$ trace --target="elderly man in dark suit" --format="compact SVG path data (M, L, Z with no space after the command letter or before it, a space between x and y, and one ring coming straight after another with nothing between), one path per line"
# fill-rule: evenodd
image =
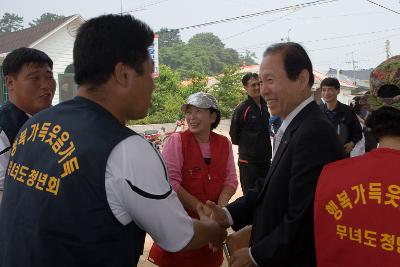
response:
M260 69L260 76L262 81L261 92L265 98L271 114L278 116L284 120L277 134L275 153L270 169L264 182L223 209L208 201L208 206L212 211L212 217L222 225L226 227L231 226L236 231L248 225L249 245L232 252L229 262L232 267L245 266L264 266L309 267L316 266L313 227L313 199L318 177L323 166L327 163L341 159L343 155L343 150L335 131L312 97L311 89L314 80L311 62L305 50L298 43L277 43L265 51Z

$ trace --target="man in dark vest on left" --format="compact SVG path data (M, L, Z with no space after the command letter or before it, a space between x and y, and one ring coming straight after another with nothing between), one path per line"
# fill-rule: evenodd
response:
M3 73L8 93L9 100L1 106L0 111L0 202L1 204L4 187L4 179L10 155L10 149L15 137L23 124L27 121L29 117L50 106L55 92L56 84L53 75L53 63L49 56L40 50L22 47L15 50L8 54L3 62Z
M131 267L137 264L143 249L146 231L165 250L173 252L198 248L210 243L221 247L227 232L213 221L204 217L198 220L189 217L169 183L167 170L158 151L147 141L124 125L125 121L143 118L147 114L154 85L152 74L153 63L148 52L149 46L153 43L154 33L146 24L128 15L105 15L86 21L79 30L74 45L73 53L75 72L75 80L79 87L78 96L33 116L22 126L11 147L10 161L6 171L4 196L0 212L0 267L90 266Z

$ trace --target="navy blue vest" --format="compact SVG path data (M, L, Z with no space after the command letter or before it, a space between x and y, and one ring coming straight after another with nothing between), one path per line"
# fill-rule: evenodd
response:
M22 126L29 118L24 111L21 110L12 103L8 101L0 107L0 132L2 129L5 133L11 145L13 142L15 137ZM0 155L9 150L7 149L7 147L4 151L0 151Z
M126 226L121 225L114 216L108 204L105 189L105 175L106 163L113 148L122 140L137 133L124 126L107 111L97 104L84 98L78 97L60 104L36 115L23 125L11 149L11 156L6 176L4 197L0 214L0 267L57 266L122 266L131 267L136 265L143 250L145 233L133 222Z

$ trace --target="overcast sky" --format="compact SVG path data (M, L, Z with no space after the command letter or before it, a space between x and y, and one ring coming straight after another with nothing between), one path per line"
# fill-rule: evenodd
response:
M302 43L309 53L315 69L324 72L330 68L353 69L353 60L356 69L375 67L386 58L385 42L389 39L391 55L400 55L400 0L374 0L372 1L397 12L392 12L376 5L366 0L339 0L327 3L300 8L290 8L284 11L276 12L270 12L265 15L202 27L194 28L181 31L181 38L186 41L195 34L202 32L213 32L229 47L242 52L246 49L256 53L259 61L266 46L284 39ZM15 13L23 17L25 26L44 12L49 12L67 16L79 13L85 20L102 14L117 13L121 12L121 2L123 12L128 12L146 22L156 31L162 27L173 28L179 28L266 11L276 10L282 8L316 1L312 0L293 1L287 0L272 1L238 0L139 0L135 1L121 0L50 0L20 0L14 1L0 0L0 17L5 12Z

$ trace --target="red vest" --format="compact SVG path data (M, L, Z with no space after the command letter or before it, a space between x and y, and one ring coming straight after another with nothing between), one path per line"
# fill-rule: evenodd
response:
M315 197L314 213L317 260L317 267L338 267L342 266L351 267L396 267L400 266L400 151L390 149L380 148L361 156L332 163L324 167L319 180Z
M182 150L183 158L184 160L182 170L182 179L181 186L187 190L191 194L204 203L208 200L213 201L217 203L220 194L222 190L224 181L226 177L226 171L229 152L229 142L227 138L221 135L211 132L210 135L211 165L207 165L204 161L198 142L190 131L181 132ZM198 216L192 212L188 211L191 216L198 219Z
M182 152L184 160L182 170L182 179L181 186L194 196L204 203L208 200L217 201L222 190L226 175L226 171L229 153L229 142L227 138L213 132L210 133L211 165L207 165L204 161L199 145L197 141L191 132L188 130L180 133L182 144ZM221 266L223 259L222 251L220 250L214 253L206 246L196 250L174 253L166 252L154 242L149 255L149 260L160 266L167 267L185 267L189 266L194 267L214 267ZM194 218L198 218L197 214L191 211L187 210L188 214Z

